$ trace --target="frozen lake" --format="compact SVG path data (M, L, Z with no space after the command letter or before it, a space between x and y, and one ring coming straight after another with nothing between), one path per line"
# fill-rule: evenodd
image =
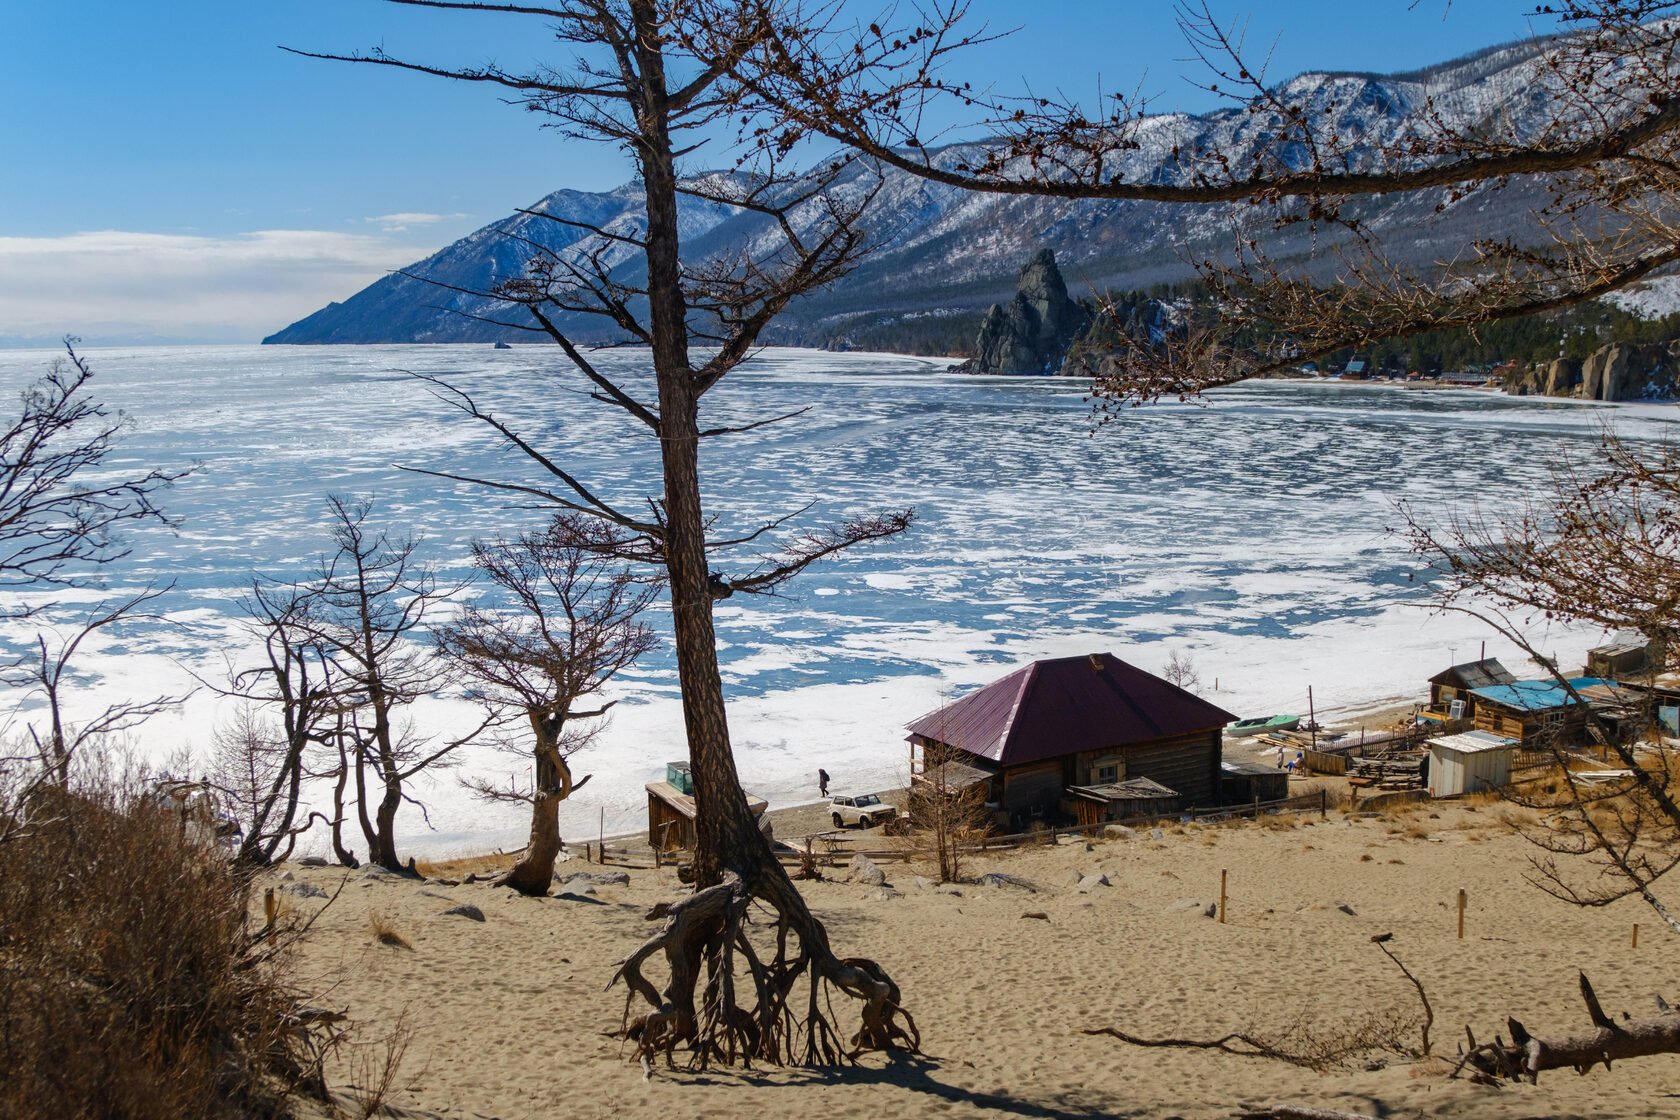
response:
M1475 656L1481 640L1520 675L1531 667L1469 619L1430 616L1404 544L1390 531L1398 499L1451 512L1451 499L1497 511L1544 492L1556 463L1585 458L1606 423L1633 440L1672 437L1680 412L1657 406L1605 408L1465 391L1408 391L1383 386L1252 383L1216 392L1205 405L1167 404L1131 412L1096 432L1077 382L962 377L915 358L770 350L708 396L709 423L739 422L813 406L794 421L709 443L702 464L709 502L726 532L815 501L802 526L880 507L916 507L912 531L815 567L778 598L726 600L716 610L740 767L747 786L778 805L813 798L818 765L841 787L877 788L904 780L908 762L902 725L948 698L1033 658L1104 650L1157 672L1175 649L1192 659L1209 698L1240 715L1303 709L1310 684L1321 708L1352 710L1416 696L1434 671ZM658 485L644 431L583 396L552 348L415 347L92 349L97 395L133 418L118 458L135 467L202 465L164 499L182 532L133 534L134 556L110 575L118 587L174 579L166 623L138 625L89 651L83 710L119 695L176 689L243 652L229 603L255 572L300 577L326 545L325 494L373 496L378 524L422 538L422 556L461 577L471 539L539 526L544 515L487 491L401 471L403 465L509 480L540 480L488 430L438 402L405 370L447 376L604 492L632 505ZM636 829L642 817L642 783L683 752L671 654L661 649L626 678L610 730L575 766L595 778L565 811L572 833ZM413 850L456 851L523 842L519 814L471 802L447 775L427 790L435 833L410 820L400 838ZM208 747L219 710L202 694L140 736L150 754ZM0 351L0 384L9 394L45 369L50 351ZM420 711L427 726L457 726L471 715L468 704L439 702ZM504 773L511 761L484 750L462 758L462 769ZM641 356L629 351L602 355L603 366L637 381ZM1564 654L1583 651L1592 636L1556 634L1541 639Z

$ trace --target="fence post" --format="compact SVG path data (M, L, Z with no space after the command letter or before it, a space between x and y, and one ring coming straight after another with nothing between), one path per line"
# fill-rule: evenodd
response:
M1221 869L1218 922L1223 925L1226 920L1227 885L1228 869Z
M1323 787L1320 788L1320 805L1321 819L1325 818L1327 814L1327 790Z
M1464 936L1465 914L1467 899L1467 891L1462 888L1458 891L1457 902L1457 939L1462 940Z
M1257 821L1260 814L1260 799L1258 795L1256 795L1253 800L1253 818Z

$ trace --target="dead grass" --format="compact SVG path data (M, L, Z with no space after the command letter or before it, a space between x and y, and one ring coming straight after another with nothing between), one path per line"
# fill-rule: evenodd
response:
M0 1090L0 1115L8 1117L132 1117L138 1120L288 1115L296 1095L324 1096L318 1061L336 1038L321 1024L300 1026L293 1016L302 1003L286 974L296 930L282 929L272 941L248 921L249 882L221 857L182 838L178 824L126 788L33 789L1 814L16 823L0 843Z
M449 878L460 879L470 874L498 874L511 868L518 857L512 854L493 853L439 860L416 860L415 871L427 878Z
M368 926L372 937L377 943L391 947L412 950L413 946L396 928L386 915L378 911L368 911Z
M1296 829L1300 825L1296 814L1291 813L1276 813L1260 816L1257 821L1260 827L1269 831L1287 831Z

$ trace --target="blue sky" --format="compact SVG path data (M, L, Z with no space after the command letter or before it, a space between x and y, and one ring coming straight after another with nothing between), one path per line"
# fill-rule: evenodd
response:
M606 189L629 177L623 153L563 139L483 89L375 68L328 64L287 55L279 45L346 52L381 45L394 55L447 65L563 63L539 21L524 17L426 11L369 0L50 0L13 0L0 11L0 330L0 344L39 344L70 331L95 342L251 341L557 188ZM961 74L1012 92L1023 84L1073 93L1142 89L1159 110L1211 108L1211 97L1194 88L1170 1L974 0L973 14L996 30L1020 29L972 53ZM1222 23L1245 23L1252 55L1272 54L1270 77L1280 80L1306 69L1407 70L1528 34L1529 0L1212 0ZM886 0L850 5L869 16Z

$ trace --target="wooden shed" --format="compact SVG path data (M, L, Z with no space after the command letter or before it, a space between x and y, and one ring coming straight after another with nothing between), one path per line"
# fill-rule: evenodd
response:
M1060 811L1069 788L1117 786L1132 778L1148 778L1181 799L1180 807L1218 805L1220 793L1221 730L1236 717L1170 682L1106 653L1037 661L910 723L909 740L923 762L956 761L989 773L988 803L1014 823Z
M1277 767L1251 762L1226 760L1221 763L1221 800L1226 805L1282 800L1288 797L1288 772Z
M1109 821L1173 816L1181 809L1181 798L1177 792L1145 777L1135 777L1119 782L1093 786L1069 786L1062 807L1064 813L1083 826Z
M1497 789L1509 784L1512 757L1519 744L1516 740L1484 731L1474 730L1458 734L1442 736L1427 740L1427 787L1431 798L1448 798L1479 791Z
M1587 705L1569 695L1572 689L1577 696L1591 687L1613 683L1594 677L1578 677L1567 680L1567 686L1550 678L1520 681L1473 690L1476 701L1474 720L1476 729L1515 739L1526 747L1542 747L1552 743L1575 743L1582 737Z
M1419 714L1421 718L1441 723L1474 716L1475 702L1474 689L1515 683L1516 678L1495 659L1484 659L1450 667L1430 679L1430 699L1428 704Z
M1648 672L1652 664L1652 649L1649 641L1639 636L1621 635L1611 642L1588 651L1586 671L1589 675L1620 680Z
M648 842L655 850L667 852L693 849L695 842L695 820L697 813L689 764L685 761L667 763L666 780L649 783L645 787L648 797ZM765 828L769 821L763 817L769 805L765 799L747 793L748 808Z

